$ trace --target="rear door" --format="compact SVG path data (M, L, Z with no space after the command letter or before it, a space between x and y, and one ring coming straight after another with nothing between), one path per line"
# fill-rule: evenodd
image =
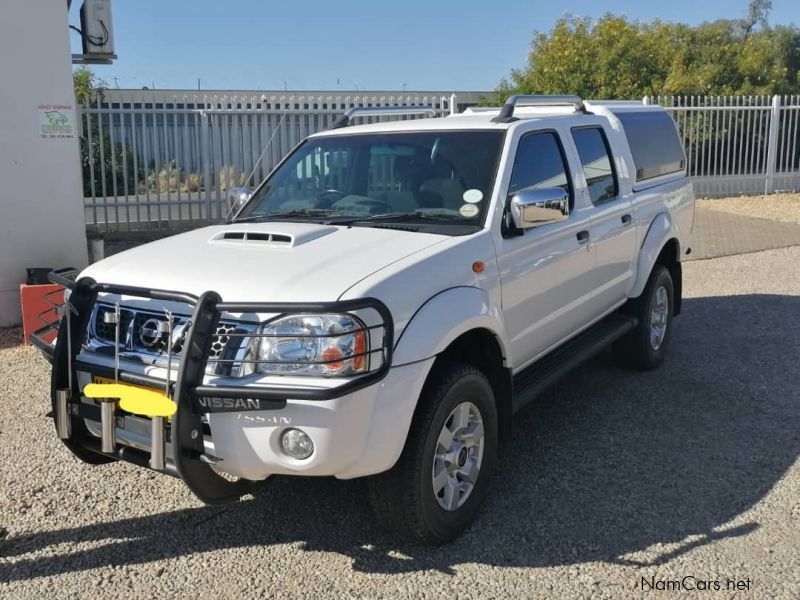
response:
M593 273L596 309L600 313L608 312L625 301L635 274L634 263L636 252L637 235L632 212L632 193L624 193L621 189L611 145L605 128L600 123L571 128L571 136L580 161L581 175L583 179L583 193L592 212L590 231L596 250L595 268Z

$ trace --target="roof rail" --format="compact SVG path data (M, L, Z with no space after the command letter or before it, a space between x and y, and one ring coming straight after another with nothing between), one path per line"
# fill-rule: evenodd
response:
M344 113L331 125L330 129L336 129L349 126L352 118L362 116L387 116L410 115L426 114L434 117L438 115L436 111L431 105L425 106L411 106L407 107L399 106L373 107L354 107L349 109Z
M498 123L508 123L515 120L514 113L516 107L547 106L573 106L576 112L586 113L587 111L582 99L578 96L566 95L514 95L509 98L501 109L499 115L491 121Z

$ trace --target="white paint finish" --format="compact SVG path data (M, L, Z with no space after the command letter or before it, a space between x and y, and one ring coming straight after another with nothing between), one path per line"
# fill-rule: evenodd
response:
M475 329L485 329L493 333L498 340L503 356L508 356L510 343L506 336L506 330L502 320L502 311L486 291L473 287L456 287L444 291L430 299L420 308L403 332L395 347L394 364L400 365L419 360L419 357L432 357L442 352L456 339L462 334Z
M101 282L181 291L199 295L208 290L217 291L225 301L298 302L335 301L347 287L392 263L426 248L450 240L447 236L361 227L336 227L334 232L315 237L314 229L326 232L332 228L322 225L282 222L265 223L207 227L161 240L120 253L90 266L83 274ZM255 242L219 241L213 239L224 230L280 234L309 239L296 246ZM161 268L168 262L169 268Z
M639 242L639 249L636 260L636 275L628 293L630 297L636 297L642 293L654 263L664 245L672 238L677 239L679 247L678 260L683 260L685 250L691 246L691 233L694 216L694 198L691 181L684 178L664 183L659 186L638 192L636 196L634 219L636 223Z
M504 200L508 194L508 188L519 141L523 136L540 131L555 131L562 141L575 191L573 210L565 221L529 229L520 237L503 237L501 230L502 208L506 202L497 200L491 224L502 289L502 311L511 347L509 361L516 371L521 369L542 352L552 347L579 329L594 317L592 304L593 288L592 274L595 263L595 248L592 242L581 244L577 238L578 232L591 230L592 211L580 189L580 181L575 180L576 166L579 162L572 145L565 143L572 121L563 117L547 122L535 119L518 122L507 136L502 176L498 177L500 190L496 195Z
M504 123L494 123L485 116L456 115L446 117L413 119L388 123L378 123L350 126L345 129L326 130L313 134L311 138L333 136L345 134L349 134L424 131L482 130L501 130L508 129L509 125Z
M595 249L595 261L592 277L593 296L591 302L594 316L605 313L625 300L635 274L634 269L637 245L637 235L635 222L633 218L633 202L635 198L630 183L630 174L634 172L632 160L621 126L614 128L609 118L590 115L581 121L580 127L598 127L604 132L611 153L618 189L618 197L596 205L592 204L587 183L573 135L573 124L563 140L574 163L573 171L576 193L581 195L583 204L591 212L590 231L591 243ZM618 126L619 121L614 119Z
M209 239L218 243L228 244L232 247L243 248L242 244L247 244L249 248L254 249L273 247L295 247L335 232L337 228L332 226L324 227L312 224L307 224L300 227L294 227L292 233L287 233L279 228L244 226L238 228L234 226L221 229ZM232 237L241 235L243 239L236 239ZM263 239L263 235L268 235L269 239Z
M396 340L401 339L410 320L421 307L434 297L447 289L459 287L470 287L482 290L486 296L489 306L487 310L499 319L499 308L501 304L500 282L494 248L489 232L483 231L472 235L460 237L448 237L446 241L392 264L354 285L343 294L341 299L375 297L386 303L394 318ZM409 360L418 360L430 356L421 348L429 348L433 341L429 339L420 344L420 349L412 359L413 354L401 354ZM471 267L475 261L483 261L485 268L482 273L475 273ZM447 331L438 330L427 335L447 334Z
M517 368L522 368L534 357L575 331L592 318L593 272L595 261L595 247L591 244L581 245L577 239L577 232L589 229L588 218L574 212L566 222L527 231L523 236L502 240L498 247L498 261L502 286L503 312L511 344L511 363Z
M25 280L25 267L83 267L87 262L87 254L82 202L80 162L77 134L74 139L41 139L39 129L39 104L74 105L66 2L34 2L30 0L7 0L3 5L3 34L0 38L0 77L4 83L0 88L0 203L2 214L0 221L0 326L20 322L18 285Z
M281 411L258 411L246 413L221 413L208 415L215 455L225 458L219 466L229 473L256 480L275 474L283 474L327 476L334 475L340 478L351 478L384 471L395 463L403 447L419 394L433 359L401 367L394 367L382 382L340 398L326 401L311 401L293 400ZM297 460L284 455L280 449L279 435L288 426L299 428L309 434L315 445L315 452L306 460ZM282 417L278 425L271 419L276 416Z
M626 299L635 275L635 259L637 251L637 232L633 214L632 197L629 195L595 206L591 229L591 236L596 248L596 262L593 274L594 302L597 310L602 312Z

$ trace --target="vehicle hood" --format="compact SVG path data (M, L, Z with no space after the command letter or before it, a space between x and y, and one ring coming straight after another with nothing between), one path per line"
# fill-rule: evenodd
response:
M369 227L353 227L283 222L267 222L254 224L233 224L209 227L173 236L126 251L93 264L81 274L99 282L184 292L199 295L210 290L218 292L226 302L305 302L335 301L351 286L386 266L449 238L442 235Z

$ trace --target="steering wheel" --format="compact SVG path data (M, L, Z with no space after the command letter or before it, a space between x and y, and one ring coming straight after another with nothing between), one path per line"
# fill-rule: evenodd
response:
M347 192L332 188L319 192L317 195L317 201L315 208L327 209L332 208L335 203L336 202L347 196Z

